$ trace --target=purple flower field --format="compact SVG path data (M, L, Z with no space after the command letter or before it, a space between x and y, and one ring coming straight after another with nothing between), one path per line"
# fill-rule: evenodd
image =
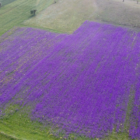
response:
M26 105L32 107L30 118L41 122L45 125L50 122L62 129L68 134L75 133L93 138L97 137L101 138L112 132L115 127L117 132L126 132L124 125L126 123L130 124L129 131L129 135L133 138L140 138L140 77L139 66L140 62L139 58L140 52L140 33L126 28L100 23L86 21L86 22L71 35L54 33L37 29L29 28L18 28L12 35L5 37L4 41L0 41L0 110L12 104L17 104L23 107ZM130 122L125 122L130 96L132 96L132 88L134 91L134 101L131 101L133 105L130 117Z

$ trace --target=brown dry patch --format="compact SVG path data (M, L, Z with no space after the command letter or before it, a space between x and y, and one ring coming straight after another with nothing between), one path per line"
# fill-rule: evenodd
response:
M96 4L98 8L96 8L96 14L97 12L96 19L97 20L113 23L121 25L125 25L135 27L140 27L140 3L138 4L137 5L136 1L128 0L124 0L124 2L121 1L123 0L96 0Z

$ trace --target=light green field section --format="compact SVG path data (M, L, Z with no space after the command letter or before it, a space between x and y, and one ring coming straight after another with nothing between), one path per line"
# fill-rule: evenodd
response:
M4 6L16 0L0 0L0 2L2 5L3 6Z
M44 10L35 17L24 22L24 25L37 27L39 28L56 30L60 32L72 33L73 32L86 20L102 22L105 22L115 24L122 26L140 27L140 1L138 5L135 1L129 0L125 0L125 2L122 2L122 0L55 0L58 1L54 4L53 4L48 8Z
M43 27L43 28L56 30L62 32L72 33L73 32L86 20L93 20L95 12L94 14L95 5L93 0L57 0L57 2L46 9L44 10L36 16L24 22L24 25L34 26L39 27Z
M1 127L0 130L4 136L4 133L8 138L8 135L10 140L10 138L24 140L22 139L33 140L58 140L58 138L56 138L52 135L51 134L50 132L48 135L49 130L45 129L39 129L40 125L40 124L36 122L32 123L29 119L26 119L28 118L24 116L20 116L20 114L11 116L8 118L1 121L0 122Z
M37 0L17 0L13 2L0 8L0 36L12 28L16 26L20 26L23 21L33 17L31 15L30 13L30 10L35 9L37 9L37 13L38 13L49 6L53 3L53 0L42 0L38 2Z

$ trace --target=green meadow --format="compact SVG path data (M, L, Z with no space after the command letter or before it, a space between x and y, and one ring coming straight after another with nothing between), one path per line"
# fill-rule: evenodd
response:
M16 0L12 2L13 1L9 0L9 4L8 5L8 0L7 1L7 5L2 6L0 10L0 36L9 30L16 26L21 26L24 20L26 20L32 18L31 13L30 15L30 10L35 9L37 9L37 13L36 14L48 7L53 3L53 0L41 0L37 6L36 5L36 1L34 0Z

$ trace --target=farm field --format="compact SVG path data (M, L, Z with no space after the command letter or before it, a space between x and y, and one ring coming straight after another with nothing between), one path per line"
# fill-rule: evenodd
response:
M140 16L139 18L140 12L140 6L133 1L128 0L124 0L127 2L122 3L122 1L120 0L69 0L63 1L65 0L58 0L54 5L54 0L27 0L29 1L21 0L1 0L3 6L1 7L0 14L0 35L4 34L7 31L12 28L16 26L27 26L49 30L57 32L69 33L73 33L85 20L102 22L102 21L111 23L115 24L131 26L136 27L140 27ZM31 9L37 9L37 15L33 17L29 14ZM114 11L115 12L110 12L110 11Z
M140 33L130 29L107 24L85 21L72 35L55 33L38 29L23 27L18 27L8 32L1 37L0 44L0 118L1 116L0 123L1 126L0 131L14 137L21 139L35 139L39 140L48 139L77 139L81 140L90 139L111 139L109 140L120 139L125 140L139 139L140 137L139 133L140 129L139 124L140 120L139 115L139 101L140 97L139 92L139 75Z
M24 20L26 20L30 18L31 18L30 11L31 10L35 8L37 9L37 12L39 12L51 5L53 2L53 0L40 0L39 2L32 0L16 0L6 5L1 7L0 12L0 36L12 28L16 26L20 26ZM1 4L5 4L6 3L5 1L9 2L9 0L4 0L4 3ZM37 4L37 8L36 6Z
M0 0L2 7L0 7L0 140L140 140L140 61L139 57L140 53L140 2L138 5L135 0L125 0L123 3L122 0L56 0L56 4L53 0ZM31 15L30 11L36 9L37 11L35 16Z
M122 0L58 0L58 2L57 3L52 5L38 14L38 15L30 19L26 20L25 20L23 24L29 26L35 26L40 28L57 30L58 31L65 33L73 33L85 20L103 22L114 23L112 24L120 25L138 27L140 27L140 4L137 4L136 1L126 0L124 1L126 2L122 2Z
M134 0L124 0L124 2L121 1L123 0L96 0L96 6L97 4L96 13L97 13L96 20L103 21L110 23L117 24L123 26L121 25L132 27L140 27L140 16L139 18L140 10L140 2L138 5L137 2ZM112 11L114 12L109 12Z
M24 20L24 25L30 26L34 26L46 28L55 30L63 32L72 33L86 20L93 20L94 18L95 5L93 0L57 0L57 3L52 5L46 9L44 10L39 14L37 16L25 21Z

